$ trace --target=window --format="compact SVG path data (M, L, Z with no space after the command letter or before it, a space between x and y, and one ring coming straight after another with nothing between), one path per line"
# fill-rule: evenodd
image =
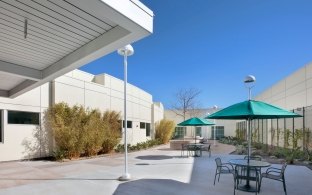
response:
M201 127L197 127L195 128L196 136L200 136L201 138L202 134L202 128Z
M28 112L14 111L8 111L8 124L30 124L39 125L39 113Z
M127 128L132 128L132 121L127 120ZM124 122L123 122L123 128L126 127L124 126ZM124 120L123 120L124 121Z
M214 131L215 133L214 128L216 128L216 139L220 139L220 138L224 137L224 126L212 126L211 137L211 139L214 139Z
M146 136L151 136L150 133L150 123L145 123L146 129Z
M140 122L140 129L145 129L145 123L144 122Z
M186 131L186 127L176 127L174 133L173 138L176 139L180 138L184 138Z

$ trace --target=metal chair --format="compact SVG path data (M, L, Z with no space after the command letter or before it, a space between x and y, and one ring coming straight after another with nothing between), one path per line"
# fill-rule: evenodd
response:
M209 153L209 157L211 157L211 145L209 144L207 148L207 152Z
M218 181L219 183L220 175L223 174L233 174L234 176L234 172L233 165L232 165L229 163L222 163L221 159L219 157L215 159L216 165L216 169L214 181L214 184L215 186L216 176L219 175L218 177Z
M234 195L235 195L236 190L238 189L239 181L245 180L249 180L249 182L251 181L255 181L256 185L255 193L257 194L259 191L260 187L260 183L259 174L260 174L256 168L254 167L250 167L248 168L250 172L251 172L255 173L251 175L246 171L247 169L247 167L246 166L236 165L235 169L234 170Z
M187 158L189 155L188 145L186 144L181 144L181 157L185 156L184 155L184 152L187 152Z
M261 174L260 185L259 189L261 187L262 179L262 178L266 178L275 180L279 181L283 183L283 187L284 189L285 195L287 195L285 180L285 175L284 177L285 170L287 166L287 163L284 163L282 167L282 168L269 167L266 171L266 172Z
M250 156L249 159L251 160L255 160L262 161L262 157L260 156ZM244 159L248 159L248 156L245 156Z
M249 156L249 159L252 160L262 161L262 157L260 156ZM258 172L259 178L261 174L261 168L256 168L256 169ZM255 175L254 171L253 170L251 171L250 172L251 175ZM241 169L243 170L241 171L246 171L246 167ZM245 156L244 159L248 159L248 156Z

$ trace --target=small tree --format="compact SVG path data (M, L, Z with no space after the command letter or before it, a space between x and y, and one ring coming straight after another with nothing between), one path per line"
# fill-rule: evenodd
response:
M291 132L289 129L285 129L284 134L284 147L287 148L288 148L290 144Z
M155 138L157 139L162 143L168 143L171 138L174 131L175 125L174 121L165 119L162 119L158 124L157 122L156 127Z
M271 146L275 145L274 144L275 134L276 130L273 128L271 128Z
M177 115L183 117L183 121L184 120L186 119L186 115L187 113L195 110L197 101L196 100L196 99L201 92L198 89L192 88L188 89L182 89L176 93L176 102L172 105L172 109L171 110Z

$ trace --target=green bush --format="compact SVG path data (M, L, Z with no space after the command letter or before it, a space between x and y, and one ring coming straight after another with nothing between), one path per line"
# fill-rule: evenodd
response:
M168 143L171 138L174 131L175 125L174 121L165 119L163 119L158 123L157 122L156 127L155 138L161 141L161 143L165 144Z
M163 144L157 139L151 139L153 140L149 140L145 142L140 142L135 145L132 145L128 144L127 147L128 147L128 151L135 151L145 149L158 145ZM118 152L124 152L124 146L123 144L119 144L115 147L115 151Z
M275 147L275 148L272 153L272 154L278 158L284 158L290 154L289 150L285 148L277 147Z

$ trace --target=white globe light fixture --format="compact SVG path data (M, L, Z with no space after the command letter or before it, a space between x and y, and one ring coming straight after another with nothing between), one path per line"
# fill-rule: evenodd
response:
M117 50L118 54L124 56L124 120L123 124L124 128L124 144L125 154L124 152L125 158L125 170L124 174L120 177L119 178L120 181L126 181L131 179L131 175L128 172L128 163L127 152L128 154L127 147L127 57L133 55L134 53L133 47L131 45L127 45L124 47Z
M246 76L244 82L246 86L248 89L248 100L251 100L251 88L254 87L254 83L256 80L255 76L251 75L247 75L249 76ZM248 130L247 128L248 134L248 156L252 155L251 154L251 122L249 118L248 121L248 126L247 124Z
M251 88L254 87L254 83L256 80L255 76L251 75L247 75L249 76L246 76L244 82L246 86L249 90L248 97L249 101L251 98Z

